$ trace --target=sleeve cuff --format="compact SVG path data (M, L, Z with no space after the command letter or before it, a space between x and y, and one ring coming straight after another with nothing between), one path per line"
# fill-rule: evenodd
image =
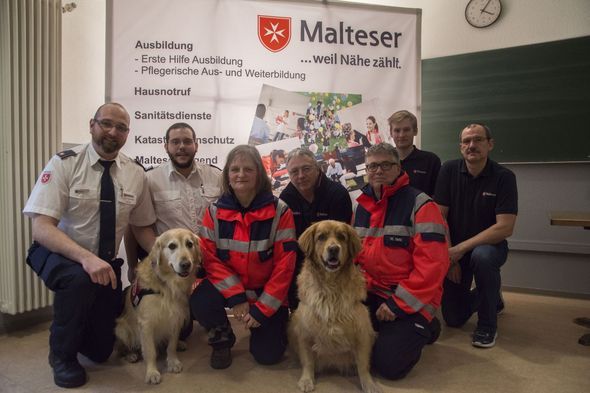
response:
M407 318L409 314L404 311L398 306L393 298L394 297L389 297L385 302L387 305L396 316L401 319Z
M265 316L255 304L251 304L250 307L249 311L250 315L256 319L261 325L264 325L269 319L269 317Z
M242 303L247 302L247 298L245 292L243 292L232 296L231 297L226 299L228 306L231 308L237 305Z

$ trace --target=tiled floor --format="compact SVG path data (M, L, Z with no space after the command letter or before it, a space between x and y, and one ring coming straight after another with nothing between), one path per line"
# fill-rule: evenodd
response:
M583 315L590 316L590 301L505 292L506 310L499 320L499 336L496 347L486 350L473 348L470 344L470 335L474 325L474 318L462 329L445 329L438 342L425 348L421 361L403 381L377 380L384 392L420 392L455 393L470 392L577 393L590 391L590 348L579 345L576 340L588 330L574 324L571 319ZM161 385L151 386L143 383L144 363L129 364L114 356L105 364L95 365L83 359L90 381L76 392L210 392L214 393L237 392L273 393L286 392L298 392L296 385L300 372L297 360L289 353L284 361L275 366L267 367L255 364L247 349L248 343L247 332L237 328L238 341L234 350L234 363L228 370L213 370L208 365L210 350L207 346L205 332L197 327L190 338L188 351L180 354L185 370L180 374L164 373ZM48 342L48 322L22 331L0 336L0 392L20 393L64 391L54 385L50 368L47 364ZM333 373L317 375L315 393L358 392L360 388L356 376L345 377Z

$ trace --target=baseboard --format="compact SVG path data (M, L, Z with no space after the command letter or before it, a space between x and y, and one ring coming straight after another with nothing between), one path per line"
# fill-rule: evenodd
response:
M0 313L0 334L9 334L16 331L28 328L35 325L49 321L53 318L53 312L52 305L41 309L15 315Z
M549 296L566 298L577 299L590 300L590 294L564 292L560 291L548 290L529 288L525 288L506 286L502 286L502 290L507 292L511 292Z

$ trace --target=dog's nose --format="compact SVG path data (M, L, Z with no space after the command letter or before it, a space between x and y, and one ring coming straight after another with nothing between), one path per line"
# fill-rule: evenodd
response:
M180 266L184 271L189 270L191 266L191 262L186 260L184 260L180 262Z
M334 258L338 256L340 248L338 245L332 245L328 246L328 253L331 258Z

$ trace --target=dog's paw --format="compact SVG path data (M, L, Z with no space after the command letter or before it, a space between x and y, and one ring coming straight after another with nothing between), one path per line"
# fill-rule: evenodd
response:
M130 363L135 363L139 361L140 359L140 357L138 353L134 352L130 352L125 355L125 360Z
M380 387L373 381L368 381L362 382L361 380L361 387L363 392L366 393L382 393L382 391Z
M302 392L307 393L312 392L314 389L314 381L308 378L301 378L298 382L298 387Z
M177 351L182 352L186 351L188 347L188 346L186 342L187 341L179 340L177 344Z
M168 359L167 362L167 371L173 373L179 373L182 371L183 367L182 363L180 360L176 359Z
M155 370L146 372L145 381L148 384L159 384L161 381L161 375L159 371Z

